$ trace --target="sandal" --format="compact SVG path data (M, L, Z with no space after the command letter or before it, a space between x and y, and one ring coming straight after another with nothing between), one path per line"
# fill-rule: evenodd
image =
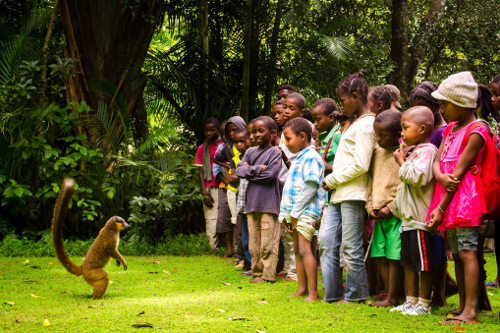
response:
M486 287L498 288L499 286L494 283L493 281L489 281L486 285Z
M465 322L464 320L453 317L454 318L446 318L445 321L440 321L439 324L442 325L450 325L455 324L451 322L458 322L457 325L461 325Z

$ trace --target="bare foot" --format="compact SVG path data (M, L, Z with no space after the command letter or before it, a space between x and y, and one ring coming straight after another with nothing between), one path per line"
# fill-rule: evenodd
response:
M373 306L378 307L390 307L398 305L397 301L392 301L388 299L385 300L380 302L378 302L373 304Z
M228 252L230 253L226 253L222 258L228 258L233 257L234 253L235 252Z
M264 282L264 279L261 277L258 277L254 278L254 279L249 282L251 283L259 283Z
M308 296L308 292L307 290L303 291L300 291L300 290L296 292L287 296L291 297L295 297Z
M308 297L303 300L306 302L314 302L319 300L319 295L317 291L315 292L309 292L309 293Z

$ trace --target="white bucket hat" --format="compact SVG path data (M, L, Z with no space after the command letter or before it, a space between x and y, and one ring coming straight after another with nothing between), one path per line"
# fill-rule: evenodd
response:
M478 85L475 81L471 73L467 71L451 75L441 83L436 91L432 92L432 96L437 99L447 101L460 107L469 108L477 108L478 89Z

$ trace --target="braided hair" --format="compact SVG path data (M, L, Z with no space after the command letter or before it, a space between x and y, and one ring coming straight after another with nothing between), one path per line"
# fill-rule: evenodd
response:
M378 86L371 89L370 93L373 98L375 102L375 103L382 102L383 105L382 110L386 110L391 108L391 105L393 100L393 96L391 91L388 87L382 86Z
M360 96L362 102L366 103L368 94L368 86L363 77L368 73L364 70L362 70L357 73L350 75L341 81L337 87L336 92L337 95L347 94L351 94L355 92Z

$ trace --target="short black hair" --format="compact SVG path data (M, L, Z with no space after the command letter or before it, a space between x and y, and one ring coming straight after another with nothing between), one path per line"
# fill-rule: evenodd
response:
M436 91L439 87L434 82L428 81L423 81L418 83L410 93L408 100L411 101L424 101L433 105L440 102L438 100L432 96L432 92Z
M296 100L298 102L297 106L301 109L305 109L306 101L303 95L299 93L295 92L293 92L286 97L288 100L288 98Z
M500 74L499 74L497 75L496 75L492 81L492 83L496 84L500 83Z
M478 85L478 95L477 104L480 111L481 118L488 121L489 116L498 122L500 119L500 115L498 111L494 109L492 102L491 103L492 94L486 86L482 85Z
M302 118L306 119L307 120L312 123L314 123L314 119L313 119L311 111L307 109L304 109L304 115L303 113Z
M375 122L386 125L390 131L394 133L401 132L402 130L401 122L402 114L399 110L390 109L382 112L378 114L375 118L374 122Z
M312 127L310 122L303 118L300 117L292 119L285 124L283 129L290 128L294 134L298 136L301 132L305 133L309 141L311 141L312 133Z
M276 105L284 105L284 103L283 99L279 99L279 100L274 101L273 106Z
M212 124L213 125L217 128L220 127L220 123L218 119L214 118L209 118L205 121L204 125Z
M334 111L338 111L338 108L336 103L333 99L329 98L323 98L319 100L313 105L313 109L316 108L320 108L322 111L324 115L328 115L333 114Z
M285 89L290 91L292 92L296 92L296 88L294 86L287 84L283 84L285 85L282 85L277 88L277 92L279 92L281 90L285 90Z
M245 133L248 137L248 132L247 128L239 128L241 129L237 129L235 132L235 136L236 134Z
M247 125L247 127L252 124L257 120L255 119L253 119L249 121Z
M364 70L362 70L357 73L349 75L341 81L337 87L336 92L337 95L346 94L344 93L351 94L355 92L360 95L361 100L365 103L367 102L368 91L368 87L367 83L363 77L368 73Z
M376 103L381 102L383 103L383 110L386 110L390 108L393 100L392 92L391 91L388 87L382 86L378 86L369 90L369 95L370 93Z
M277 133L279 131L278 126L274 120L271 117L267 116L260 116L254 120L254 122L259 121L260 121L264 122L269 131L276 130Z

